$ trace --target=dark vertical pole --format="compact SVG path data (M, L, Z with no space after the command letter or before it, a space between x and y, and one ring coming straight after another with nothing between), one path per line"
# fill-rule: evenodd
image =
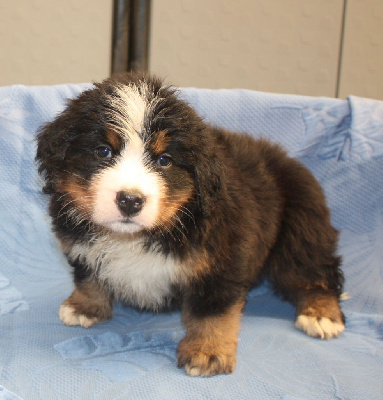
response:
M131 32L130 41L129 64L129 68L133 70L147 70L149 63L149 48L150 26L150 12L151 0L132 0L131 5Z
M344 0L343 7L343 12L341 30L340 45L338 59L337 83L336 88L336 93L335 97L339 99L340 91L341 80L342 68L343 54L345 35L346 16L347 10L347 0Z
M131 70L148 70L149 48L150 22L150 12L151 0L114 0L113 32L112 55L112 73L121 72Z
M130 28L129 24L130 12L130 6L131 0L114 0L113 21L112 48L112 73L119 73L128 70L129 50L129 32Z

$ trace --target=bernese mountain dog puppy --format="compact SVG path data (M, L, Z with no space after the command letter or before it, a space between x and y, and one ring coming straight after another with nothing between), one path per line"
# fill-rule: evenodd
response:
M176 90L150 74L126 73L107 79L69 101L64 111L40 129L38 136L37 162L45 183L44 191L50 194L50 213L54 231L73 270L75 290L60 306L59 315L64 324L89 327L112 316L113 301L122 301L141 309L158 310L177 304L181 307L186 334L178 346L178 364L191 376L230 373L235 369L238 334L242 312L249 289L266 278L277 294L296 306L296 327L311 336L327 339L338 336L344 329L344 317L339 305L343 282L339 257L336 253L338 232L331 226L330 215L322 189L311 173L297 161L291 158L277 145L262 139L257 140L245 134L237 134L209 125L184 101L179 98Z

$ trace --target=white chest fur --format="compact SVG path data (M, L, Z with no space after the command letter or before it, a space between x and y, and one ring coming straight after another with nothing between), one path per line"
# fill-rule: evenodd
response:
M166 257L159 252L145 250L140 239L130 240L105 237L99 239L91 245L74 245L68 256L73 260L78 258L92 270L96 272L99 279L111 288L117 299L125 301L141 308L147 308L155 310L166 304L167 300L171 297L171 285L177 282L177 273L179 269L174 259L170 256Z

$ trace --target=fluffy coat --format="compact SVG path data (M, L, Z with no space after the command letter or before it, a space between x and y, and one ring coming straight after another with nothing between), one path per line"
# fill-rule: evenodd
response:
M178 98L177 90L164 85L159 78L142 74L123 74L108 79L70 101L64 111L39 131L37 161L45 182L44 191L50 195L50 211L53 229L74 272L75 291L60 307L60 317L65 324L88 327L112 316L113 300L120 300L144 309L158 310L175 304L181 307L186 333L178 347L178 363L190 375L212 375L231 372L235 369L237 341L240 320L247 293L255 285L267 277L276 293L297 307L296 326L310 335L325 338L337 337L344 329L344 318L339 305L343 281L339 257L336 253L338 232L331 225L330 215L322 189L311 173L297 161L291 158L277 145L267 141L213 127L202 120L188 104Z

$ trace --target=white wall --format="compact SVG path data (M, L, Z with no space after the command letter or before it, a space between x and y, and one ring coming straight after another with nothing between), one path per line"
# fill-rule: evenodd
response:
M337 82L338 58L341 36L341 24L344 0L175 0L153 0L150 63L152 70L168 77L178 85L217 88L221 87L230 88L239 87L265 91L331 96L335 96Z
M21 84L32 85L87 82L106 78L110 73L112 18L112 0L0 0L0 85Z
M351 95L383 99L383 0L152 0L152 16L150 58L150 69L176 85L215 88L232 88L237 87L265 91L336 97L337 88L341 98ZM19 84L32 85L98 81L110 75L112 20L113 0L0 0L0 85ZM343 10L347 3L344 36L342 36ZM338 72L339 62L341 66L340 76Z
M345 27L345 35L340 87L340 97L344 98L351 93L362 97L369 97L383 100L383 0L348 0L347 7L347 17Z
M338 92L343 99L351 94L361 96L383 99L383 0L153 0L150 63L151 69L178 85L215 88L231 88L238 87L266 91L335 97ZM342 34L344 7L346 3L344 37ZM340 50L343 43L343 54Z

